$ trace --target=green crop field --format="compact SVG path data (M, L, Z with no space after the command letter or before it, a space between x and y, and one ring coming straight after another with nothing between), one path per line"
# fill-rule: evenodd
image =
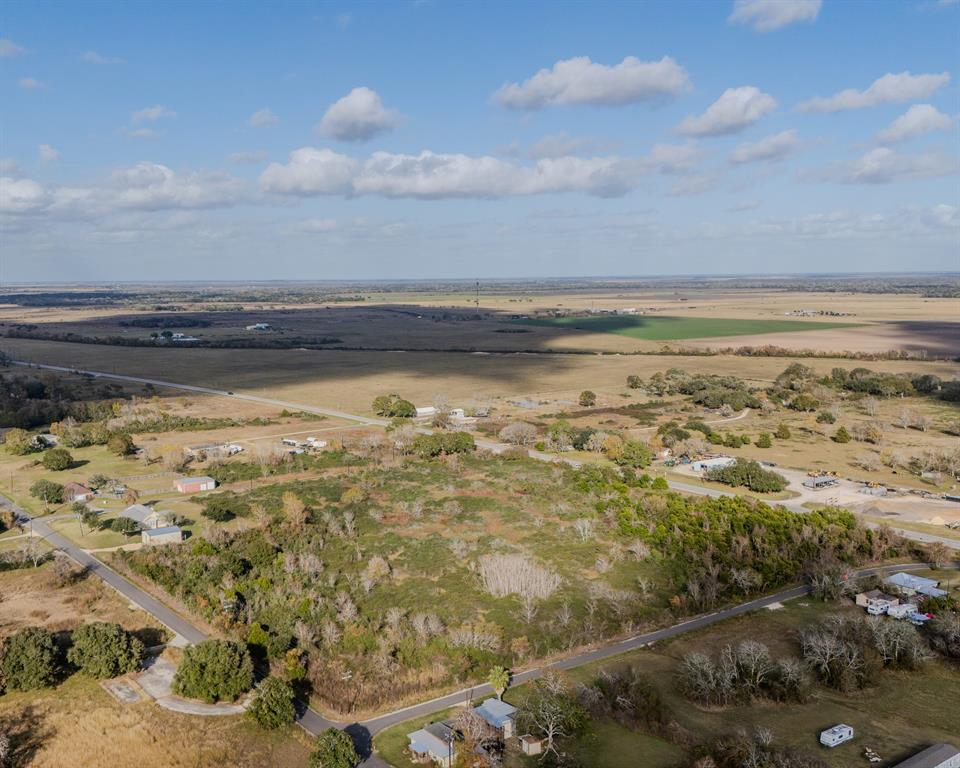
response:
M772 319L748 319L659 316L603 316L599 317L566 317L516 321L520 324L566 328L596 333L611 333L639 339L654 341L703 338L832 329L857 326L857 323L832 322L814 322Z

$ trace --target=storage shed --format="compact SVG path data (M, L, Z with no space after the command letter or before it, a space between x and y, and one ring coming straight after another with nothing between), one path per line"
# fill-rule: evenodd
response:
M183 477L177 478L174 482L174 486L177 491L181 493L194 493L216 489L216 480L208 476L198 476L196 477Z
M183 539L183 532L181 528L177 526L168 526L166 527L150 529L141 531L141 541L146 546L155 546L181 542Z

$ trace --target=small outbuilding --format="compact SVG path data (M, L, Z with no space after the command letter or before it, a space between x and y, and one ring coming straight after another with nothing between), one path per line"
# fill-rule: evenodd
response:
M802 482L803 486L812 490L821 490L839 485L839 482L837 478L827 475L820 475L808 478Z
M174 482L174 486L177 491L181 493L196 493L215 489L217 484L215 480L208 476L198 476L194 477L183 477L177 478Z
M524 735L520 736L519 740L521 752L526 755L538 755L542 753L543 744L543 740L529 734Z
M734 464L736 460L732 457L725 457L717 457L699 460L692 463L691 468L696 472L701 472L714 469L720 469Z
M854 730L851 726L844 724L839 724L821 732L819 741L823 745L832 748L837 746L854 738Z
M939 743L931 746L897 764L893 768L960 768L960 749L950 743Z
M64 485L64 499L68 502L72 502L77 501L84 502L92 499L95 495L93 490L77 482L70 482Z
M429 418L435 416L437 413L437 408L433 406L426 406L422 407L416 407L416 418Z
M141 531L141 541L146 546L156 546L174 543L180 543L183 539L183 530L178 526L167 526L165 527L149 529Z
M489 698L474 709L475 713L501 734L503 738L511 738L514 734L514 718L517 708L508 703L496 698Z

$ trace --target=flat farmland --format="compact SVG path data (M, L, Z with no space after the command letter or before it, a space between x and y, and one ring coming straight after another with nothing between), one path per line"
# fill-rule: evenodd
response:
M606 397L618 398L627 393L624 380L631 374L646 378L671 366L708 373L740 376L755 386L767 385L792 361L788 358L747 358L734 356L529 354L289 350L244 350L147 348L12 339L2 339L2 345L15 359L153 378L261 395L311 405L330 407L367 414L374 396L395 391L421 405L430 403L437 394L447 395L454 406L516 398L574 401L581 390L589 388ZM957 365L948 361L894 361L869 362L872 369L896 373L923 372L950 379L957 375ZM854 369L860 362L819 357L802 361L824 375L837 365Z
M586 317L567 317L518 321L518 324L565 328L596 333L611 333L638 339L654 341L697 339L709 337L738 336L805 331L817 333L827 329L846 328L857 324L824 321L812 322L792 320L719 318L699 317L622 315L618 316Z

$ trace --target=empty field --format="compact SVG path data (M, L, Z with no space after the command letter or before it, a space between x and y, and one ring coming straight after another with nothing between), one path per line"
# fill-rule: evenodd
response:
M649 341L678 340L804 331L817 331L836 328L854 327L857 323L835 322L810 322L790 320L661 316L623 316L583 317L567 317L518 321L518 324L557 327L596 333L611 333Z

